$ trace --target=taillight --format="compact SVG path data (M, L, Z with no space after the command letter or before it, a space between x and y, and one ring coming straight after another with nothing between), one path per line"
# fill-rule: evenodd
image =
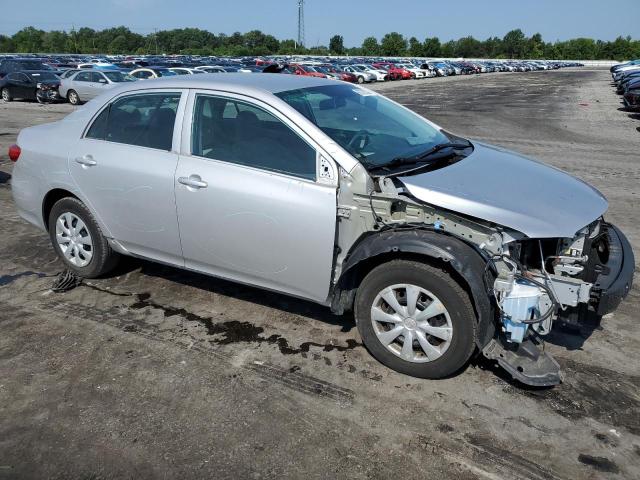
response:
M9 147L8 155L9 155L10 160L14 162L17 161L21 153L21 150L19 146L14 144Z

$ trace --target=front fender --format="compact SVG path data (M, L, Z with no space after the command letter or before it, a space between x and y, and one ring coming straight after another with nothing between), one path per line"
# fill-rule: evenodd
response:
M395 254L411 254L425 256L448 264L462 277L471 295L477 316L478 326L477 345L481 349L493 338L495 331L494 310L491 298L486 289L484 279L486 262L481 255L475 248L461 240L447 234L424 230L389 230L370 234L354 245L345 260L340 280L347 278L353 270L359 263L382 255Z

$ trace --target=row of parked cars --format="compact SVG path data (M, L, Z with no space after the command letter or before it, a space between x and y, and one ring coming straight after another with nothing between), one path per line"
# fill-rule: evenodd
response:
M628 62L612 66L610 70L617 93L622 96L624 105L627 110L634 111L640 111L640 59L636 59Z
M235 59L208 57L113 57L109 58L61 57L17 57L0 57L0 93L5 103L17 98L33 100L43 103L66 101L76 105L96 97L106 89L125 82L179 75L192 75L212 73L274 73L329 78L360 84L375 82L393 81L496 72L521 72L556 69L580 64L565 62L541 61L449 61L444 60L396 61L369 58L345 60L322 58L292 60L288 58L266 58Z

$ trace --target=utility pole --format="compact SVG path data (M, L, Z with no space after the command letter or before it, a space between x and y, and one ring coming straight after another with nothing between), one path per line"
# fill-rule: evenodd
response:
M298 0L298 27L297 46L300 46L304 48L305 44L305 36L304 13L304 0Z

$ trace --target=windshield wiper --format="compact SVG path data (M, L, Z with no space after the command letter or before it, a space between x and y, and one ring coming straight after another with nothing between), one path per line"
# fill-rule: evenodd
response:
M458 149L465 149L472 146L471 142L466 141L466 143L458 142L449 142L435 145L435 146L420 154L409 157L397 157L384 164L375 168L390 168L404 165L417 163L426 159L436 153L447 148Z

